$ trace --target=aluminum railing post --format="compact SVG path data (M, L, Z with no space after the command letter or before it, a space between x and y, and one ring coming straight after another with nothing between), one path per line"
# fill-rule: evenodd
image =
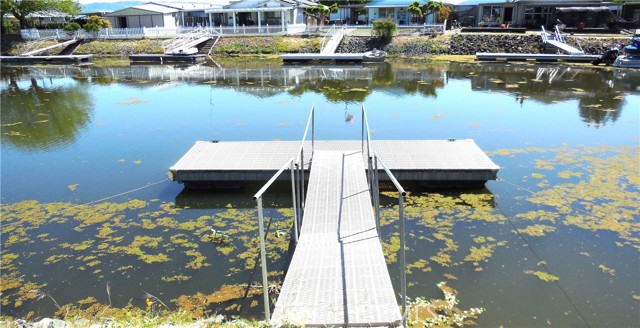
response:
M376 226L379 234L380 232L380 208L379 187L378 167L378 163L377 155L374 154L374 177L375 195L374 200L375 206L375 210Z
M315 150L314 146L314 142L315 138L314 139L315 123L315 109L313 105L312 108L311 112L312 118L312 150L311 161L313 158L314 150Z
M305 183L304 162L304 149L302 149L300 157L301 159L301 204L302 212L304 215L305 199L305 193L304 189Z
M266 261L266 251L264 233L264 222L262 204L262 195L257 200L257 206L259 222L259 233L261 253L262 280L263 284L264 305L265 319L268 323L270 320L270 310L268 288L267 266Z
M292 160L290 166L291 176L292 198L293 202L294 224L294 238L297 245L298 241L298 236L299 238L298 231L299 231L298 226L298 217L297 210L296 197L295 176L294 163Z
M402 305L402 313L403 327L407 328L406 307L406 269L405 246L405 233L404 210L404 196L401 191L399 194L399 208L400 230L400 245L401 275L401 283Z
M364 106L363 104L361 111L361 117L362 115L361 122L361 152L364 153L364 114Z
M301 224L302 214L302 209L300 205L301 204L300 197L300 177L298 163L295 163L295 175L296 195L296 204L298 213L299 225Z

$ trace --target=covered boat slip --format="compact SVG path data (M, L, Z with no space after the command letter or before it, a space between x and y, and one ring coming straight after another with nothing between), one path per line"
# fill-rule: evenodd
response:
M499 168L470 138L459 140L379 140L371 141L371 145L394 173L398 180L429 182L440 184L465 185L480 185L487 181L496 179ZM273 176L283 164L296 154L300 145L300 141L260 141L238 142L218 142L198 141L170 170L174 180L183 183L188 187L215 186L216 182L266 181ZM324 150L343 151L361 151L362 143L359 139L346 141L313 141L306 141L304 147L304 158L309 159L313 148L315 152ZM304 169L308 171L312 165L306 161ZM384 173L381 178L386 179Z

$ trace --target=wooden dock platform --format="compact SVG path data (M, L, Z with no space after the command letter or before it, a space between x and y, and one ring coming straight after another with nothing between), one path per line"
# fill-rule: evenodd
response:
M271 323L276 326L288 323L305 326L342 327L392 327L401 325L402 320L376 228L362 156L359 150L355 152L316 150L309 179L305 210L299 240L276 304Z
M600 57L599 55L573 54L528 54L506 53L476 53L476 59L483 61L496 61L500 60L509 61L528 61L551 62L559 61L572 62L590 62Z
M92 59L92 55L49 55L37 56L0 56L0 62L3 63L21 64L42 63L55 63L72 64L89 63Z
M137 55L130 55L129 58L132 63L153 63L157 64L172 63L198 63L206 61L206 55L202 54L184 55L158 54L139 54Z
M470 139L459 140L372 140L372 146L394 173L397 179L403 181L416 181L455 186L478 186L489 180L496 180L499 167ZM271 178L283 164L296 154L301 142L295 141L210 142L206 141L199 141L169 169L174 180L185 184L186 187L202 187L221 182L265 181ZM329 150L348 151L361 151L361 140L337 141L323 141L314 142L315 151ZM311 158L311 142L307 141L304 146L306 159ZM380 179L385 180L387 175L381 174ZM307 164L304 169L310 169Z

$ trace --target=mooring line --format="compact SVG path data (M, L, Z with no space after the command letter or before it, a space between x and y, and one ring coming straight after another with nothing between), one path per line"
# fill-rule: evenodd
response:
M168 179L164 179L162 180L147 184L143 186L139 187L123 192L92 201L85 203L81 204L77 204L67 208L59 210L59 211L49 214L50 217L56 215L58 215L64 212L78 207L90 205L108 200L114 198L119 197L131 193L148 188L155 185L168 181ZM4 224L0 224L0 229L7 226L11 226L19 223L22 221L17 221L12 223Z
M531 252L537 259L539 264L543 266L547 272L550 272L546 262L540 257L531 244L525 236L519 232L515 224L512 220L499 205L496 201L496 206L497 208L512 226L513 230L523 242L524 242ZM577 306L569 295L560 284L559 281L555 281L556 285L572 306L580 318L584 323L587 327L591 327L580 311ZM534 192L507 181L501 178L497 181L503 181L516 187L525 190L529 192L534 193Z
M598 216L584 210L577 208L570 204L569 206L574 210L576 211L595 218L603 220L607 218ZM535 194L536 192L526 188L518 185L512 182L505 180L502 178L498 178L497 181L501 181L528 192L531 194ZM560 195L560 193L558 193L559 196L567 198L571 198L576 201L580 200L579 198L571 196L572 195Z

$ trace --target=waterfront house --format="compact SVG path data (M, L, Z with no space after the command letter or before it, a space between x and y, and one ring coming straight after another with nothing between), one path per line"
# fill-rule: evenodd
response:
M538 29L542 26L550 28L556 24L558 19L569 28L604 29L611 27L612 23L620 19L623 12L628 13L624 18L638 20L640 16L640 5L631 3L621 4L614 4L610 1L594 0L548 0L544 1L524 0L465 0L461 1L451 0L457 3L453 17L463 25L472 26L495 27L499 26L522 27L530 29Z

